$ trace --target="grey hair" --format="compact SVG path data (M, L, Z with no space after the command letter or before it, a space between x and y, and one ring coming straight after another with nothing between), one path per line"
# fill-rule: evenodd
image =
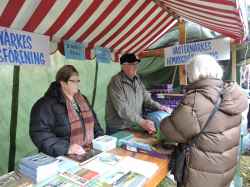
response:
M204 54L200 54L202 55L199 55L192 57L187 66L187 74L189 82L192 83L201 79L210 78L222 79L223 74L223 70L214 57Z

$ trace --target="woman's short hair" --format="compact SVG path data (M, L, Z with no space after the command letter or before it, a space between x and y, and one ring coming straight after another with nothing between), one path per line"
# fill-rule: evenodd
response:
M72 75L79 75L78 71L76 69L73 65L65 65L59 69L56 75L56 82L60 83L59 82L61 81L66 82L68 82L68 81Z
M187 73L188 79L190 83L197 81L201 79L209 78L222 79L223 73L223 71L221 67L217 62L214 57L210 56L211 55L201 54L203 55L199 55L192 57L192 58L187 66Z

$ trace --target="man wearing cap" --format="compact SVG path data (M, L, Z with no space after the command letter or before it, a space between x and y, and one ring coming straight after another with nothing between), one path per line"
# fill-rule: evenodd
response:
M121 72L112 77L107 89L106 111L105 118L107 127L105 132L110 135L121 130L130 129L134 127L138 127L144 129L150 134L154 133L156 131L155 126L153 121L146 119L142 118L142 113L143 107L150 108L154 110L160 110L170 112L169 108L161 105L157 102L153 101L149 93L147 92L143 83L139 76L137 74L137 64L141 61L133 54L124 54L120 59L121 68Z

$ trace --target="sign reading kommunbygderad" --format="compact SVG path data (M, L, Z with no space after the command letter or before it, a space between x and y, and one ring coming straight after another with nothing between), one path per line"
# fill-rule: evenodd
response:
M198 54L210 54L218 60L223 60L230 59L230 41L227 39L217 39L213 40L210 40L198 42L184 44L182 45L178 45L171 47L166 48L164 49L165 59L165 66L169 66L185 64L188 63L189 59L193 56L197 55Z
M0 64L23 65L29 64L30 65L43 65L49 63L50 58L49 57L49 37L45 36L22 31L18 31L3 27L0 27Z

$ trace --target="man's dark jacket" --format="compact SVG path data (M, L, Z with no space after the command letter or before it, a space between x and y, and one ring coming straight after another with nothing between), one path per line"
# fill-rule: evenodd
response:
M71 131L70 126L67 109L66 106L66 102L61 90L59 83L53 82L43 97L38 100L33 106L31 111L30 122L30 136L33 142L41 152L52 156L56 156L63 155L67 154L70 144L70 135ZM99 123L93 110L92 111L95 117L94 136L96 137L104 134L102 129ZM88 99L84 96L86 100Z

